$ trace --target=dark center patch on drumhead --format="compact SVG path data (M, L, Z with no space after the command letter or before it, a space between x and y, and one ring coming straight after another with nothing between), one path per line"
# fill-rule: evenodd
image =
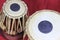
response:
M48 33L52 31L53 27L52 23L48 21L44 20L45 21L41 21L38 25L38 28L40 32L44 33Z
M20 5L16 3L12 3L14 4L11 4L10 9L13 11L19 11L20 7Z

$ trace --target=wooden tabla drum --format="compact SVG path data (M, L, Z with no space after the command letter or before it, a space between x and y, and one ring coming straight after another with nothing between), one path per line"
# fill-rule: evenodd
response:
M0 18L1 19L0 24L1 29L5 31L5 33L9 34L10 35L15 35L19 33L20 33L25 30L25 25L27 17L27 10L28 10L27 6L24 1L20 0L8 0L4 3L3 7L3 11Z
M49 10L41 10L34 13L34 14L30 16L26 23L26 32L29 38L29 40L60 40L60 16L58 12L57 11Z

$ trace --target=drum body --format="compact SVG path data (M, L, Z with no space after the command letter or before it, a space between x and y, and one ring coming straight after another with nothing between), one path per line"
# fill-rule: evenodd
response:
M60 34L59 36L60 32L59 29L60 31L59 27L60 29L60 20L59 22L60 18L59 12L51 10L41 10L34 13L34 14L30 16L26 23L26 32L29 38L28 40L60 40Z
M28 10L27 6L24 1L18 0L8 0L10 1L6 1L3 6L3 9L1 13L2 13L0 19L1 19L0 26L0 27L6 34L11 35L16 35L24 31L25 29L25 25L27 18L27 10Z

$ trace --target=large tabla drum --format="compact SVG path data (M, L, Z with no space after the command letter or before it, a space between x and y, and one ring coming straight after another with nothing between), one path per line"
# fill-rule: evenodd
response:
M27 10L28 10L27 6L24 1L20 0L8 0L4 3L3 8L3 9L1 13L0 20L0 28L6 33L10 35L15 35L24 31L25 29L25 25L27 17Z
M26 32L29 38L29 40L60 40L60 17L59 12L58 12L51 10L41 10L34 13L34 14L30 16L26 23Z

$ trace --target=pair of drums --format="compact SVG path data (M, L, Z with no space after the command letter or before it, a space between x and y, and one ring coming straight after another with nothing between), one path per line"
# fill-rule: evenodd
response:
M26 5L23 1L19 0L21 1L17 0L12 1L14 0L8 0L10 1L6 1L6 3L4 3L3 7L3 11L0 18L1 19L0 22L0 28L1 28L8 34L13 35L17 35L15 34L20 33L25 30L25 22L26 24L26 32L30 40L60 40L60 16L58 12L50 10L44 10L40 11L42 10L36 12L32 15L31 15L27 21L26 23L27 13L27 7Z
M26 32L29 38L29 40L60 40L60 16L58 12L51 10L41 10L36 12L32 15L31 15L26 23Z

